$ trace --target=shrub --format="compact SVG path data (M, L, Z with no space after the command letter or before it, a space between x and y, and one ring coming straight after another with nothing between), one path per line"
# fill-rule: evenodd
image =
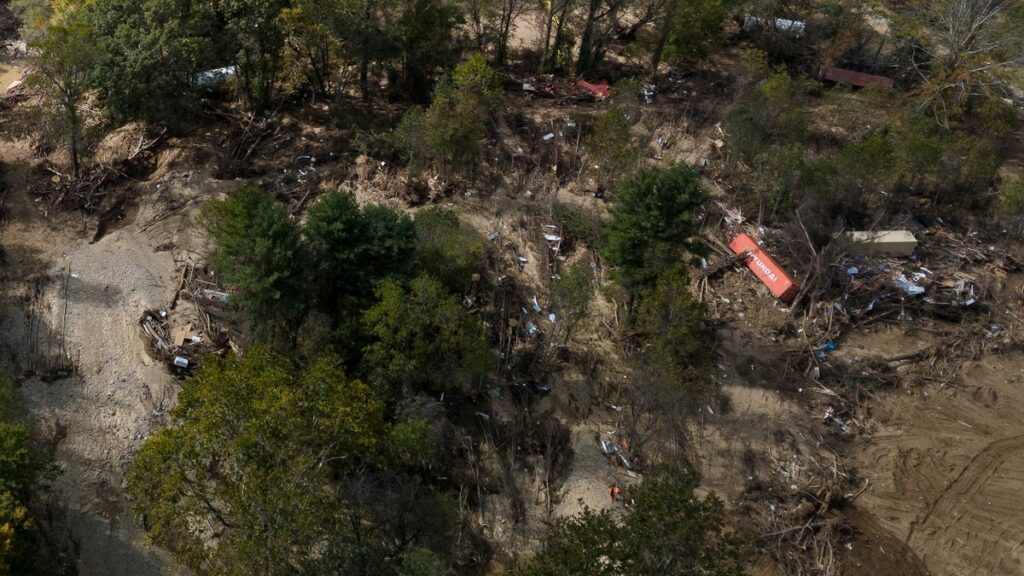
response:
M704 324L705 308L695 300L691 291L689 274L686 265L678 264L661 275L654 287L642 294L636 317L636 326L644 341L641 352L644 364L649 368L667 375L679 386L685 387L690 384L703 381L711 364L713 336Z
M1017 221L1019 229L1021 223L1024 222L1024 180L1018 176L1010 177L1004 179L999 188L999 207L1002 212Z
M558 315L558 321L555 332L555 340L562 344L568 344L575 330L586 315L592 302L595 285L594 275L590 262L580 260L564 269L551 283L550 296L552 308Z
M844 179L844 189L864 193L876 190L888 190L894 185L898 177L896 173L897 163L894 147L885 134L880 132L874 132L861 141L847 145L843 150L838 160L838 171Z
M665 39L664 58L672 63L699 59L706 57L708 45L720 41L723 36L722 23L728 11L723 0L673 0L677 6L667 30L668 35Z
M966 193L954 197L959 201L977 198L975 193L989 189L1001 160L999 137L982 134L976 135L964 130L948 130L938 125L930 118L920 115L915 115L904 122L894 134L896 164L902 183L909 188L921 191L931 191L937 194L955 192Z
M662 468L649 475L630 495L635 501L631 512L620 521L611 511L594 512L588 508L575 515L560 519L554 523L539 554L518 564L513 573L517 576L624 576L657 574L667 576L741 576L744 572L744 545L736 536L727 532L724 505L713 493L702 498L694 494L699 482L695 474L682 469Z
M632 132L632 122L620 107L614 105L598 118L587 140L587 145L592 153L592 163L595 167L597 180L600 185L607 186L632 173L635 169L641 157L642 150Z
M760 83L757 88L745 97L729 115L724 125L730 137L729 143L746 163L753 163L764 153L769 144L783 145L803 142L806 129L805 113L800 85L785 72L776 72Z
M603 223L599 217L582 208L560 203L553 206L554 217L560 227L563 239L570 242L582 242L591 248L597 248L602 237Z

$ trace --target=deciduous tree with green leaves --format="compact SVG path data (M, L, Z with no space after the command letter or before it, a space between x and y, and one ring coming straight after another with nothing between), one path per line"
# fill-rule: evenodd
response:
M80 107L86 93L89 89L98 54L95 38L87 22L84 7L77 7L52 16L36 40L32 42L32 55L33 71L28 80L51 103L59 110L63 131L66 136L73 175L77 177L80 172L81 141L83 122Z
M196 75L209 64L208 59L213 48L212 35L215 14L210 4L193 0L97 0L88 7L88 20L96 39L99 52L92 79L99 92L106 111L117 121L136 119L154 123L173 124L196 110L198 103L195 81Z
M420 160L431 160L437 168L444 170L466 170L471 172L479 158L483 141L487 135L489 125L500 104L502 95L500 81L496 73L488 67L482 55L474 54L440 82L435 90L433 102L426 111L416 108L409 111L398 131L398 143L414 163Z
M281 14L286 34L286 44L298 60L305 63L309 82L316 94L327 97L330 93L335 63L338 59L341 49L341 42L338 32L342 25L341 21L344 5L343 0L293 0L290 6L284 9Z
M359 84L364 101L370 99L370 73L374 64L390 60L399 53L398 34L392 25L398 9L395 0L340 0L342 12L339 19L337 32L342 42L342 48L349 60L357 63L359 74Z
M578 4L579 0L550 0L542 4L543 9L541 13L543 34L541 63L540 72L552 72L560 65L566 63L561 58L567 45L572 43L568 41L571 36L569 29L569 20L574 10Z
M272 101L274 85L280 71L286 35L282 13L289 5L288 0L226 0L219 5L226 20L226 28L233 48L243 94L250 107L259 113L269 108Z
M0 575L40 575L50 573L53 568L41 554L39 534L31 512L27 506L33 494L47 478L51 477L56 471L46 458L31 446L29 433L23 422L24 410L19 401L18 394L5 374L0 373Z
M364 362L366 370L376 380L388 383L396 390L411 389L437 393L447 391L472 392L486 374L494 356L485 339L480 320L465 309L459 297L448 292L442 284L427 276L419 276L406 288L394 281L387 282L378 291L379 302L365 313L365 324L374 341L365 351Z
M325 552L353 545L345 498L337 478L357 473L377 457L379 440L385 433L384 409L366 384L349 378L331 359L320 360L302 372L295 370L288 359L255 347L240 357L209 358L200 374L186 382L171 415L174 424L150 437L143 445L128 477L128 487L152 540L173 552L182 563L199 573L231 575L305 572L324 573Z

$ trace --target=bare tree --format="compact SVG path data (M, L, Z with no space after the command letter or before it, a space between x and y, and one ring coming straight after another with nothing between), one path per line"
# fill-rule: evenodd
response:
M629 7L630 0L588 0L585 4L586 11L584 15L576 73L582 75L593 71L602 61L609 43L612 39L614 25L618 20L620 14Z
M501 0L500 5L500 9L495 25L495 63L500 66L505 64L508 54L509 44L512 32L515 30L515 23L525 10L527 4L526 0Z
M488 20L490 19L491 8L492 8L495 0L463 0L461 7L466 17L467 23L477 50L483 52L487 49L489 42Z
M936 30L936 36L929 42L924 42L923 50L930 56L930 69L917 65L918 72L924 82L922 91L925 105L932 107L940 121L946 122L951 115L962 109L970 98L980 96L1013 96L1013 86L1023 77L1020 65L1024 63L1024 15L1019 9L1018 0L942 0L933 4L928 17Z
M526 9L528 0L464 0L462 4L473 36L479 50L484 51L493 46L495 65L502 66L506 63L511 35L515 28L516 22Z

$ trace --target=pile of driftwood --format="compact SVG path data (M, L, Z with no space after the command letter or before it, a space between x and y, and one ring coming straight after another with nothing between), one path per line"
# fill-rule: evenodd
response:
M251 160L261 145L278 142L291 136L283 132L284 126L278 119L276 114L263 115L237 110L224 111L211 109L206 112L211 115L222 118L228 122L229 128L223 143L229 161L243 163Z
M748 486L738 508L744 515L743 523L748 531L756 536L761 548L773 556L789 576L833 576L841 573L839 548L851 540L856 532L837 511L866 490L867 484L854 478L844 467L838 456L805 454L798 456L787 450L764 455L767 477L753 481Z
M47 202L52 206L93 212L97 211L105 198L110 184L117 183L126 177L124 173L110 166L99 164L87 168L77 176L63 173L50 165L44 169L52 174L51 180L55 186L47 193Z
M958 376L959 363L1014 343L1010 337L1020 320L1008 306L992 305L1007 275L1024 271L1024 263L981 242L976 234L958 235L941 226L914 232L919 242L913 257L857 256L843 250L837 241L823 247L815 247L807 237L787 238L779 231L752 226L739 212L719 204L705 215L701 236L710 253L710 262L693 274L695 289L702 301L714 301L716 309L729 308L729 299L714 298L716 276L735 270L743 273L743 266L728 247L729 240L742 231L767 240L769 252L782 255L788 270L795 269L802 286L801 294L788 310L793 317L784 331L798 339L800 346L789 360L794 368L856 412L864 394L877 386L885 387L899 380L891 370L898 367L906 378L909 361L928 368L910 374L910 380L944 385L951 384ZM855 373L834 366L829 362L830 351L841 344L841 337L852 329L874 323L893 323L937 334L938 345L861 365ZM811 256L805 262L792 260L801 251ZM765 301L773 297L765 290ZM758 283L752 275L749 282Z
M829 281L819 288L803 311L799 331L808 354L807 371L830 368L826 359L829 351L844 333L853 328L876 322L898 323L937 334L939 343L923 349L882 359L880 364L894 368L912 360L928 368L915 376L924 381L946 385L956 379L960 362L1012 344L1010 336L1019 320L1007 306L992 305L1002 281L1010 274L1024 270L1024 263L1009 255L981 248L976 240L959 238L942 230L920 234L922 241L914 258L901 258L838 256L829 267Z
M47 193L47 202L52 206L89 212L98 212L110 190L116 185L128 179L131 165L144 153L156 147L166 132L167 128L148 138L143 136L125 157L111 164L100 163L84 168L78 175L65 173L50 164L41 168L51 174L51 180L55 186Z

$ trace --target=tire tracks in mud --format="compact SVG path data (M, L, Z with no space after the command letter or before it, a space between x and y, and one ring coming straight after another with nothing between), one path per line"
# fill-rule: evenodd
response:
M915 536L921 537L922 533L949 528L964 518L965 514L957 514L957 508L970 506L970 499L986 487L1009 457L1016 453L1024 452L1024 434L998 440L989 444L975 455L947 486L930 502L923 513L911 523L906 542L911 544ZM972 512L980 512L976 507Z

